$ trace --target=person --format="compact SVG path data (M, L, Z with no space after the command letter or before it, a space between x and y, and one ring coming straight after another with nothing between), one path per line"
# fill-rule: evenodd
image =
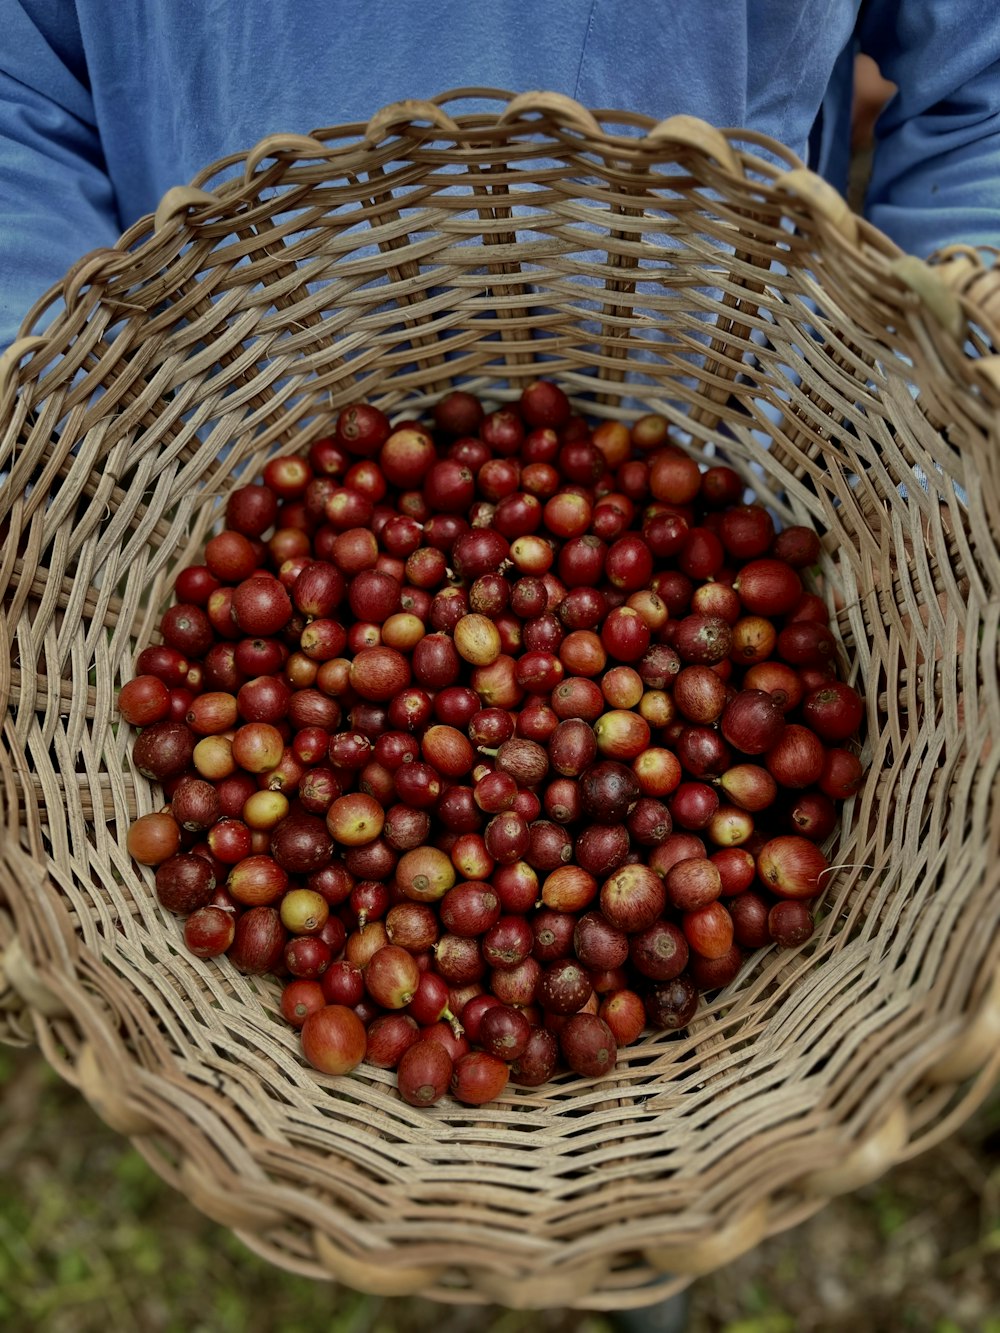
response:
M153 211L166 190L276 130L304 133L325 125L366 120L394 99L430 97L453 87L550 88L589 106L629 109L660 119L683 112L720 126L747 126L783 142L843 191L847 183L854 56L865 51L897 89L877 118L866 213L902 247L923 255L948 242L987 244L1000 242L1000 7L995 0L611 0L365 0L230 0L0 0L0 350L11 342L30 306L88 250L112 244L137 219ZM681 1328L683 1299L615 1315L618 1330Z
M0 0L0 172L0 350L10 342L29 306L89 250L112 244L131 223L154 210L165 191L226 155L246 150L265 134L366 120L382 105L404 97L427 97L455 87L544 88L571 95L587 106L632 109L660 119L682 111L723 127L747 126L780 140L842 190L847 188L853 55L864 49L898 90L879 117L865 212L903 248L924 255L944 243L995 244L1000 240L1000 9L994 0L712 0L535 0L423 0L419 5L393 0L239 0L141 0Z

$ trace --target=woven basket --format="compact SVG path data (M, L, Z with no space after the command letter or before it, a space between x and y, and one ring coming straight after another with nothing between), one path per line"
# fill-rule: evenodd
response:
M691 121L591 111L556 95L467 90L383 109L367 124L268 139L171 192L113 248L87 255L33 311L0 366L0 447L5 729L0 765L6 834L0 877L0 1032L10 1042L36 1041L49 1062L192 1203L280 1267L375 1292L534 1307L630 1308L658 1300L954 1131L1000 1074L1000 859L998 633L1000 614L1000 304L997 280L976 252L952 251L933 267L902 255L775 142ZM616 1075L598 1083L568 1076L473 1111L448 1100L425 1112L400 1103L390 1074L363 1065L345 1080L314 1074L277 1011L277 985L186 954L178 926L122 849L127 822L159 799L130 765L130 730L115 723L114 699L169 598L173 570L195 557L233 487L327 431L336 409L359 396L411 416L457 381L501 405L542 367L589 415L627 419L640 410L666 414L699 459L724 454L781 520L809 523L823 535L822 575L850 671L868 703L863 758L871 773L829 852L837 866L808 946L753 957L730 988L707 999L685 1035L652 1035L622 1053Z

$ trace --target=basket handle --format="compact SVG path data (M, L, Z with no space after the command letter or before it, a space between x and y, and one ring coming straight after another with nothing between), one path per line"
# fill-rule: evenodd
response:
M934 1085L963 1082L983 1069L1000 1048L1000 971L993 976L978 1012L958 1039L949 1044L948 1049L927 1072L926 1079Z
M743 171L736 153L726 136L718 129L702 119L690 115L678 114L660 121L644 136L643 144L656 148L675 144L694 149L711 158L738 177L742 178Z
M956 339L962 338L965 321L961 303L956 291L939 272L915 255L905 254L890 262L889 267L896 278L919 297L928 311L941 326Z
M790 194L807 205L811 212L829 224L850 244L856 244L858 240L858 221L844 197L818 174L805 167L798 167L781 173L774 182L774 188L784 193Z
M949 291L966 300L981 314L983 323L991 327L991 333L1000 328L1000 256L994 254L994 261L990 266L984 263L982 253L968 246L954 245L939 250L925 266L930 274Z
M681 1241L650 1246L644 1250L644 1256L653 1267L664 1272L689 1276L705 1276L758 1246L766 1238L770 1211L768 1201L761 1201L748 1212L718 1230L709 1238L700 1242Z
M222 204L217 195L193 186L179 185L169 188L162 197L154 215L153 230L157 234L194 209L204 207L221 208Z
M506 124L525 118L533 112L550 117L558 123L571 127L587 137L604 137L604 133L594 115L576 100L563 94L542 90L531 90L515 95L497 118L499 123Z
M320 158L329 156L329 151L316 139L311 136L287 133L279 133L264 137L247 153L244 171L244 184L249 184L257 170L265 160L291 154L299 158Z
M357 1291L388 1297L396 1297L413 1295L433 1286L440 1281L444 1271L443 1266L413 1265L398 1262L398 1258L391 1253L366 1259L357 1258L340 1246L324 1231L317 1227L313 1233L314 1246L320 1262L337 1280Z
M437 103L424 99L402 99L380 108L368 121L364 135L364 142L373 144L389 137L399 127L421 121L427 121L456 136L460 133L457 123Z
M905 1102L899 1101L892 1108L879 1127L871 1135L841 1157L836 1164L809 1173L801 1183L806 1194L830 1197L853 1192L876 1180L898 1162L910 1136L910 1120Z

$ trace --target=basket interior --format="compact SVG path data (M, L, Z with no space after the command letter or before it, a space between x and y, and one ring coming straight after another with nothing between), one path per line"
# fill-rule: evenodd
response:
M461 139L419 125L383 144L330 134L322 160L260 162L248 178L224 180L198 220L133 232L105 284L75 289L60 320L61 350L22 387L4 437L5 609L11 652L5 765L18 792L20 839L44 874L3 889L25 947L72 1000L73 1019L48 1026L45 1053L71 1077L80 1034L102 1046L107 1070L153 1125L140 1144L161 1175L185 1187L184 1160L237 1204L233 1222L247 1241L282 1265L317 1275L316 1232L356 1256L389 1254L435 1271L425 1290L441 1299L476 1299L475 1277L601 1267L589 1305L655 1298L668 1282L646 1258L651 1247L706 1237L767 1198L773 1230L818 1207L795 1183L837 1161L907 1094L914 1151L946 1116L955 1090L913 1089L961 1020L996 955L998 835L995 801L997 563L993 488L978 470L982 419L921 322L902 327L899 302L877 283L879 242L854 247L776 190L777 168L732 136L742 176L684 145L653 151L623 118L613 145L600 151L571 125L541 135L472 116ZM393 1075L364 1065L348 1080L309 1071L277 1009L278 984L242 977L226 961L199 963L122 848L129 820L158 804L157 792L130 767L131 731L115 721L113 702L169 599L174 571L196 558L231 489L258 474L273 452L296 452L327 430L341 405L365 397L398 418L418 413L456 383L500 405L540 372L561 382L584 414L625 419L660 411L698 459L729 461L779 521L809 523L824 538L819 587L834 609L847 675L868 701L862 758L871 773L828 851L838 867L821 902L817 933L801 950L755 955L732 986L708 998L684 1035L653 1034L622 1053L614 1077L596 1083L565 1075L540 1090L511 1088L496 1105L415 1111L397 1098ZM971 355L990 350L973 329Z

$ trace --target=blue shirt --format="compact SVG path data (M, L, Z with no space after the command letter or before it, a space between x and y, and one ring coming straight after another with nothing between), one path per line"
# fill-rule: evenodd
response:
M247 149L264 135L366 120L386 102L470 86L561 91L592 107L626 108L660 119L682 111L721 126L748 126L783 142L810 163L843 189L850 108L851 55L858 40L900 90L880 118L866 211L902 248L923 254L944 243L1000 244L1000 4L993 0L686 0L294 0L0 0L0 348L9 343L29 305L89 249L110 244L136 219L154 210L163 193L225 155Z

